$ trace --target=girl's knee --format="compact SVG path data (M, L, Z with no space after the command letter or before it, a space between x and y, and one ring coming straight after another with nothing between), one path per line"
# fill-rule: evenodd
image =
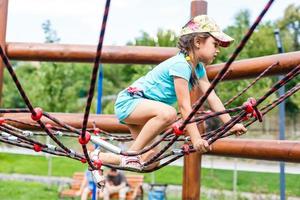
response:
M163 121L168 124L170 124L175 121L177 117L177 113L175 109L173 108L171 108L167 110L162 110L159 115L159 118Z

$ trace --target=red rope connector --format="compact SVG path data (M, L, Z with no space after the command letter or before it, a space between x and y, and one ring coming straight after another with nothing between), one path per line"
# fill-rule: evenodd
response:
M6 120L2 117L0 117L0 125L2 125L5 121Z
M181 124L177 122L178 123L174 123L172 126L173 132L176 136L180 136L184 134L184 131L180 129Z
M248 114L252 114L254 110L252 103L249 101L244 103L245 109L245 110L247 113Z
M48 122L45 126L47 127L45 128L52 129L53 126L49 123Z
M90 140L91 136L89 132L87 130L85 133L85 138L82 137L82 133L79 137L79 139L78 139L80 144L82 145L86 145Z
M252 117L253 117L258 119L260 123L261 121L262 123L262 115L260 111L259 111L255 105L256 105L256 101L255 99L251 97L251 98L247 99L249 100L243 104L245 106L245 110L247 114L243 119L243 121L248 120L249 118L249 114L251 118Z
M99 128L95 128L94 131L93 131L96 136L100 134L101 130Z
M40 120L43 114L43 110L40 108L38 107L34 109L35 112L36 113L31 115L32 120L36 121Z
M35 152L39 152L43 149L42 148L40 145L36 144L35 145L34 143L33 148Z
M184 154L188 155L190 153L189 150L190 149L188 144L184 144L182 145L182 149L184 153Z
M102 165L102 161L99 159L93 161L94 165L97 169L100 169Z

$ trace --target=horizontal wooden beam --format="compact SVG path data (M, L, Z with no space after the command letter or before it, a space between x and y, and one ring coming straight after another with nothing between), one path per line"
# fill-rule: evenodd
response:
M208 154L214 155L245 158L266 160L281 161L291 162L295 162L300 163L300 141L275 140L268 140L246 139L222 139L217 141L213 145L213 151Z
M124 125L119 123L118 119L113 115L102 115L90 114L89 116L88 125L87 123L88 128L93 128L93 123L95 123L97 127L105 131L111 132L114 133L128 133L129 129ZM75 128L79 128L79 130L82 126L82 122L84 117L84 114L72 113L48 113L52 116L60 121L61 121ZM8 113L3 115L4 118L11 119L23 122L28 124L32 123L36 123L32 120L31 119L30 114L26 113ZM9 123L12 124L12 125L21 129L32 130L41 130L28 125L17 123ZM55 123L48 119L44 117L42 117L42 121L49 124L56 125Z
M50 61L73 62L93 62L96 54L96 46L90 45L79 45L39 43L7 43L6 47L6 51L9 58L14 60L37 61ZM175 48L159 47L125 46L104 46L101 59L102 63L119 63L142 64L155 64L160 62L174 55L179 51Z
M213 145L213 150L207 154L214 155L245 158L268 160L292 162L300 162L300 141L270 140L237 139L223 139L216 141ZM97 127L111 133L129 133L127 126L120 124L117 119L114 115L97 115L91 114L89 120L88 127L91 128L93 127L93 122L95 122ZM77 128L81 128L83 118L83 114L73 114L53 113L49 113L54 117L72 126ZM28 114L16 113L18 114L5 114L3 118L9 118L22 121L28 123L33 123ZM15 126L22 129L29 129L30 127L19 124L12 124ZM44 122L53 123L43 117L42 119Z
M229 69L229 73L225 79L225 80L232 79L236 79L255 78L269 66L274 63L279 62L279 66L273 67L267 74L267 76L285 74L291 70L295 67L300 64L300 51L295 51L297 52L293 52L281 54L277 54L273 55L254 58L237 61L232 64ZM207 69L209 77L213 79L219 71L224 65L224 64L218 64L210 66Z
M96 50L96 46L88 45L78 45L56 44L24 43L7 43L6 47L6 51L10 59L15 60L40 61L50 61L73 62L93 62ZM280 62L280 66L274 68L266 75L277 75L286 73L300 63L300 51L296 52L287 53L242 60L234 62L229 69L229 75L223 80L250 78L255 77L270 65L276 62ZM160 47L128 46L103 46L102 61L104 63L120 63L143 64L156 64L163 61L177 53L178 49L174 48ZM224 63L220 64L207 66L207 72L209 79L212 79L224 65Z

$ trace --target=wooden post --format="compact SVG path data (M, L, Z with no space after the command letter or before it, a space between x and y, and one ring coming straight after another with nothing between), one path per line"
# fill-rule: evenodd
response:
M0 0L0 44L4 51L5 51L6 35L7 16L8 6L8 0ZM0 62L0 107L2 104L2 96L3 80L4 64L1 59Z
M197 153L192 154L184 157L183 183L182 198L182 199L187 200L199 200L200 196L200 189L201 167L201 154ZM192 0L191 3L191 17L193 17L202 14L206 14L207 12L207 2L204 0ZM200 94L199 90L196 90L191 92L191 101L194 102L199 98L201 94ZM204 123L199 126L200 133L203 133L205 128L204 127Z

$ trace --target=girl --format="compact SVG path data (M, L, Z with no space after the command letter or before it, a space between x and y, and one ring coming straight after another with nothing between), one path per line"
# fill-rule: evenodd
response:
M203 94L209 88L210 84L207 77L204 66L211 64L219 52L219 46L224 47L229 46L233 39L229 36L222 32L215 22L206 15L200 15L190 20L182 29L178 44L180 52L157 66L147 74L136 81L128 88L120 92L115 104L115 111L120 122L126 123L130 130L132 135L135 140L128 151L137 151L142 149L147 145L160 133L175 121L177 116L177 112L171 105L177 100L179 110L183 119L187 118L192 109L190 101L190 90L195 87L199 88ZM100 159L105 163L114 164L130 168L141 169L141 157L111 156L100 154ZM195 149L201 152L206 152L210 148L207 141L202 139L195 122L186 126L186 129L191 138L191 141ZM220 111L225 109L222 103L215 93L211 92L207 99L208 103L213 111ZM241 124L237 124L230 130L238 135L245 133L248 130ZM220 116L221 121L225 123L232 119L228 113Z

